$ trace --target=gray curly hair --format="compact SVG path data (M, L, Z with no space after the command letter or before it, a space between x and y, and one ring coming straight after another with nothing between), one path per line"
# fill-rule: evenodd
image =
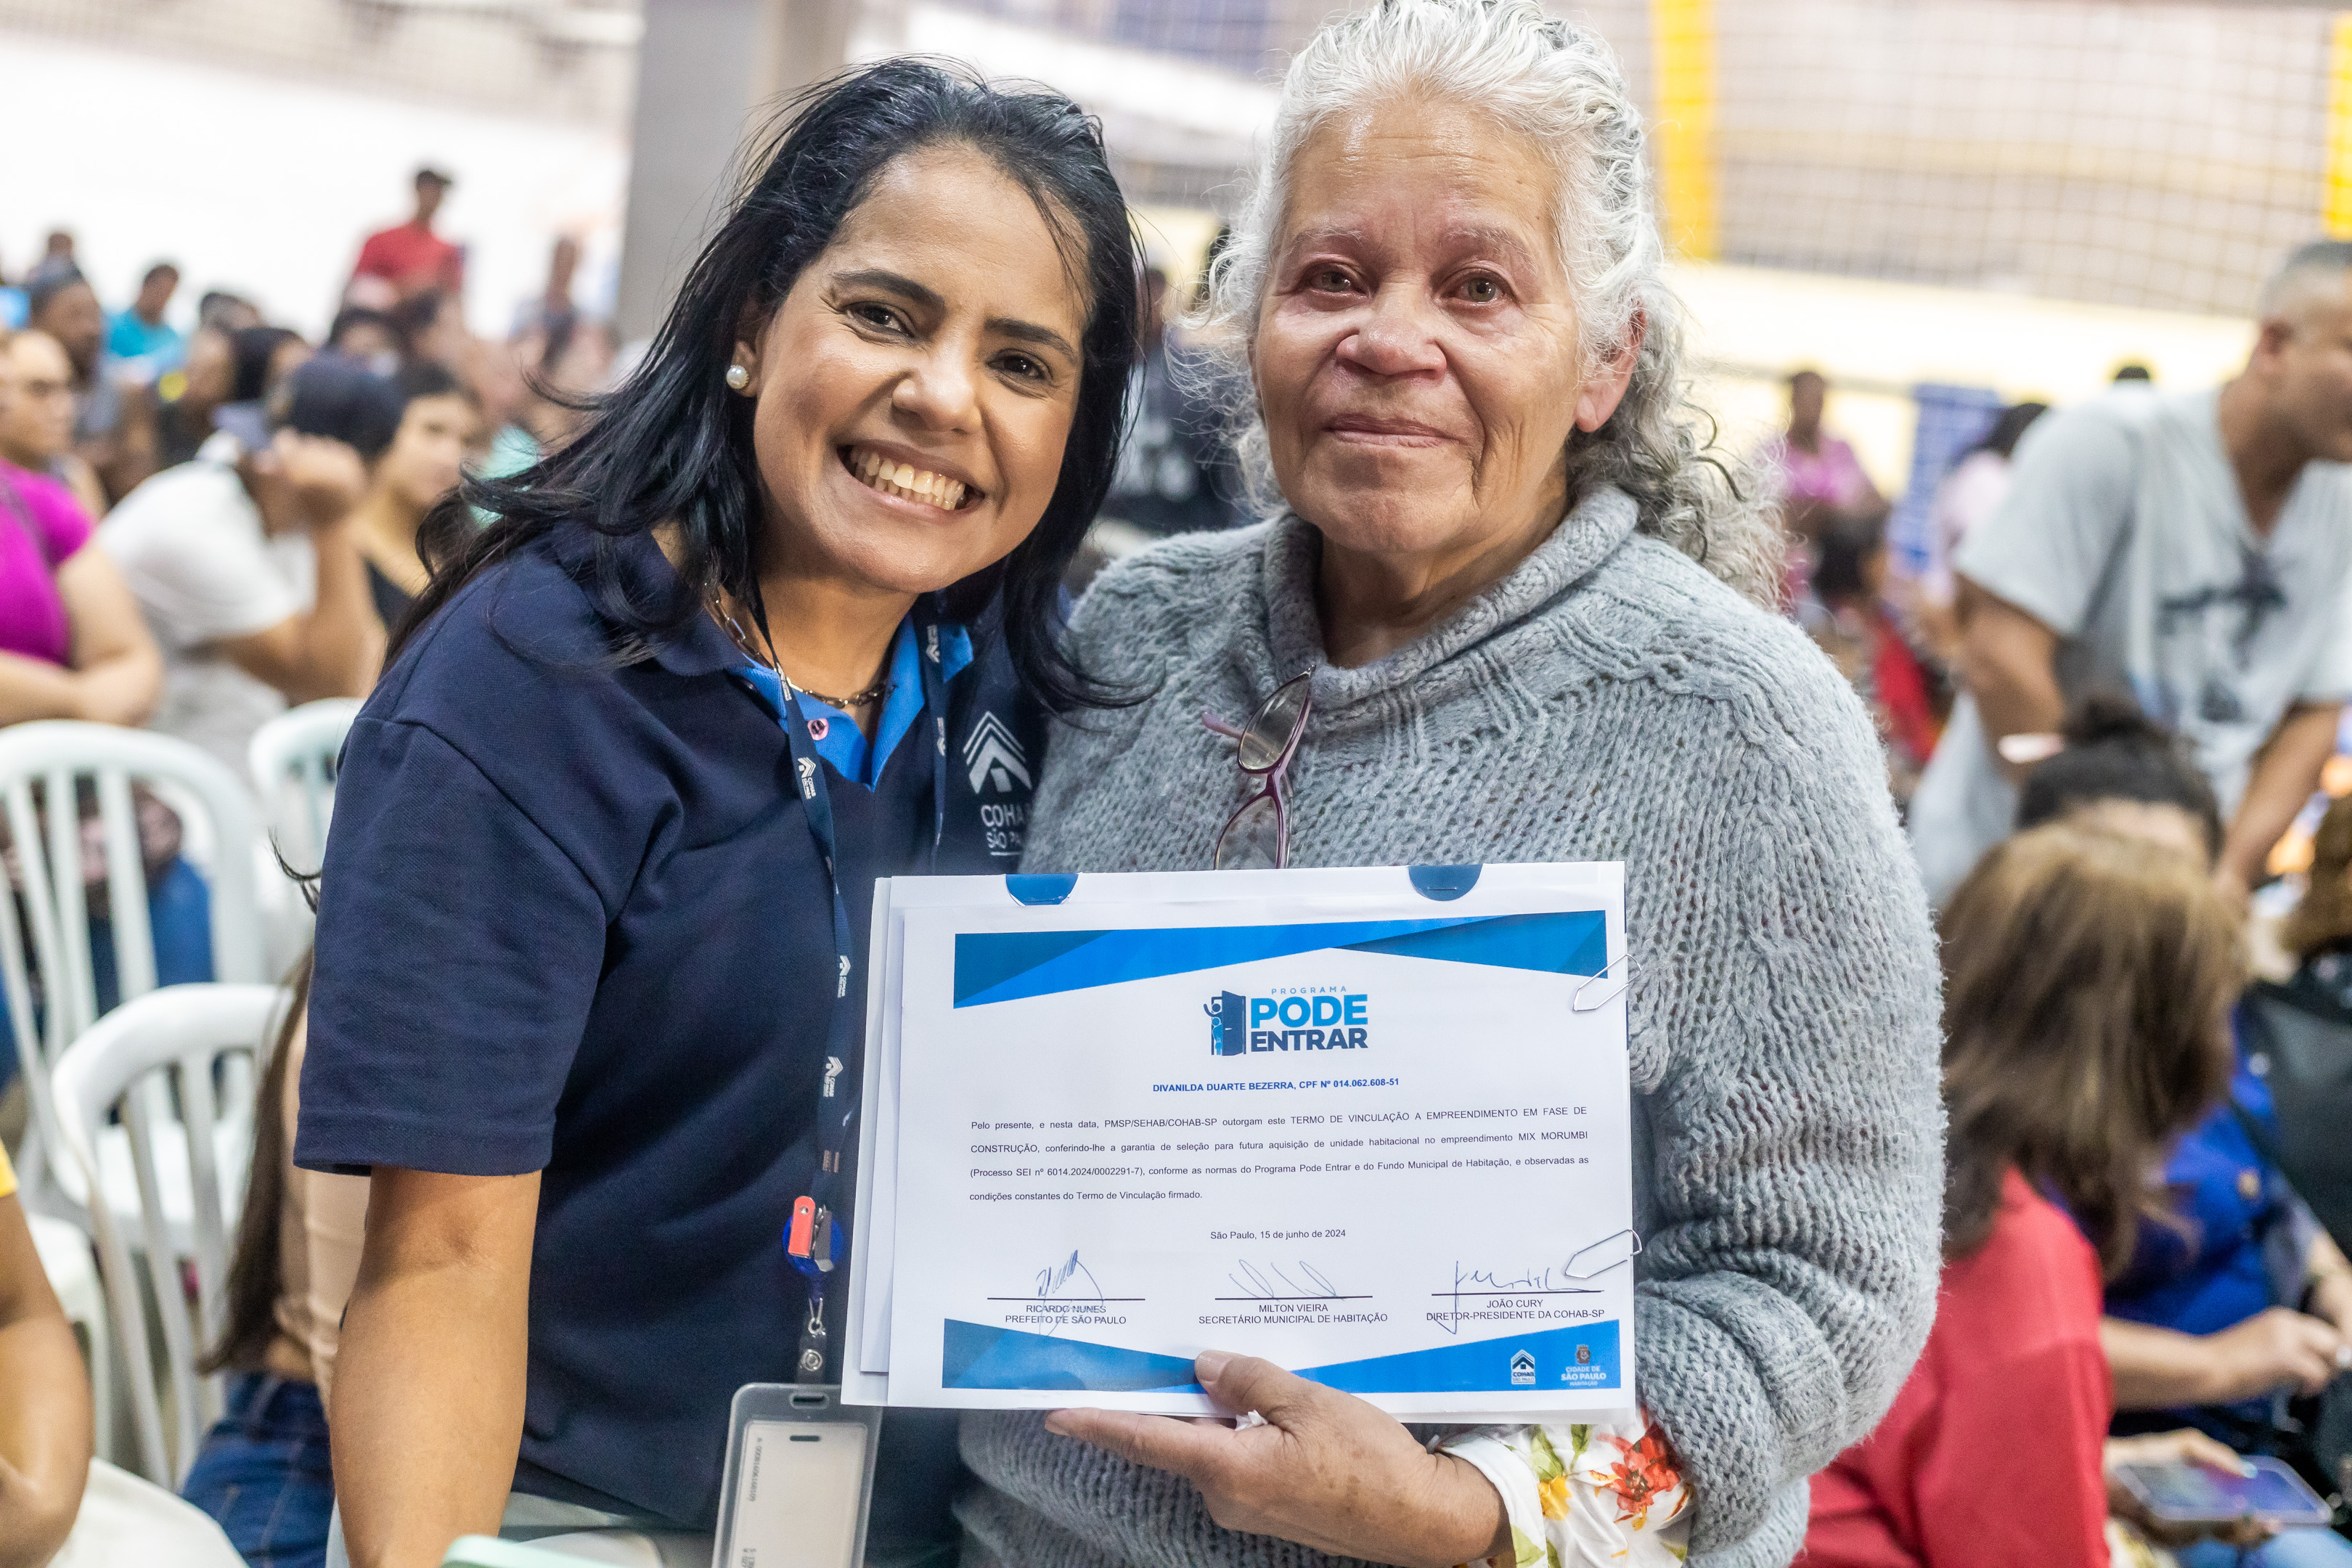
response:
M1334 115L1402 99L1435 99L1479 109L1528 139L1558 174L1557 241L1580 310L1587 372L1615 357L1638 322L1643 335L1628 389L1614 414L1599 430L1570 437L1571 485L1576 494L1614 484L1637 502L1640 530L1674 545L1759 603L1776 605L1785 546L1764 485L1715 444L1716 423L1692 403L1683 361L1681 307L1662 279L1663 250L1650 201L1643 123L1609 46L1590 29L1546 15L1534 0L1381 0L1371 8L1323 27L1289 65L1275 125L1230 240L1211 268L1208 295L1195 323L1222 363L1215 368L1251 500L1263 510L1283 506L1246 359L1285 213L1290 167L1304 142Z

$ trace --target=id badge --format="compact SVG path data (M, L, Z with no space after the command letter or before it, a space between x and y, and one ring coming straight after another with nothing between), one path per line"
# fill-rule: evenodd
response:
M862 1568L883 1410L842 1405L837 1385L754 1384L742 1386L732 1400L713 1568Z

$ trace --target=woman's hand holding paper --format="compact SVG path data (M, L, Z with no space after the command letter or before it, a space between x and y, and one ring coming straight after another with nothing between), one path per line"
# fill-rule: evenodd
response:
M1046 1416L1049 1430L1096 1445L1131 1461L1182 1475L1201 1489L1214 1521L1227 1529L1276 1536L1335 1555L1431 1568L1443 1568L1508 1552L1509 1529L1501 1498L1475 1467L1447 1455L1428 1453L1400 1421L1364 1401L1297 1376L1263 1359L1210 1351L1194 1361L1199 1383L1221 1408L1260 1415L1265 1424L1235 1430L1215 1417L1190 1419L1094 1409L1065 1409Z

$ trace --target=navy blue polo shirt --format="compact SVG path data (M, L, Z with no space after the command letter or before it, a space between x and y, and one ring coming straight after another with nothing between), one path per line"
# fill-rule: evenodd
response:
M347 742L324 874L296 1162L309 1170L385 1166L480 1175L543 1172L530 1283L528 1391L518 1489L709 1528L715 1515L730 1398L744 1382L791 1381L806 1297L780 1245L793 1199L809 1188L835 963L828 883L800 804L780 718L707 616L634 657L581 581L588 544L575 530L524 551L468 585L407 647L366 703ZM1015 870L1045 726L983 616L948 684L950 784L942 874ZM822 742L861 979L874 878L931 868L933 751L929 724L884 725L872 749ZM646 602L671 574L655 544L641 537L622 543L622 567Z

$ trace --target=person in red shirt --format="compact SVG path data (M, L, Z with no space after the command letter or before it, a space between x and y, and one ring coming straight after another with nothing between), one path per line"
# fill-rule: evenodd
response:
M347 301L382 309L433 289L453 298L463 289L464 248L434 234L433 224L452 178L436 168L420 168L415 175L415 212L406 223L373 233L365 239L352 274L352 284L369 297ZM378 280L372 286L362 283L365 279Z
M2103 1279L2126 1266L2148 1194L2144 1175L2221 1095L2231 1068L2228 1016L2242 972L2238 921L2201 865L2188 855L2094 826L2063 822L2030 830L1995 847L1944 910L1945 1006L1944 1095L1948 1120L1945 1258L1937 1319L1923 1355L1880 1427L1815 1477L1802 1568L2052 1568L2109 1563L2105 1528L2113 1500L2102 1466L2113 1392L2099 1338ZM2171 1456L2231 1466L2229 1450L2194 1432L2138 1440L2132 1459Z

